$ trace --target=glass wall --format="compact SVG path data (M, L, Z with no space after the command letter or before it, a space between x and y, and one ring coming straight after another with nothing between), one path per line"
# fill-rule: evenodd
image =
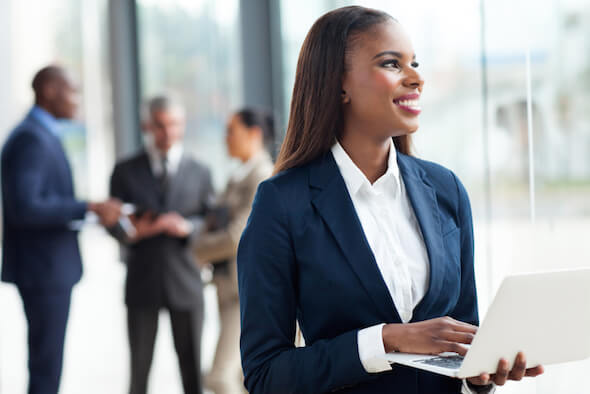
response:
M63 123L62 140L72 167L77 198L97 200L107 197L108 178L114 159L111 110L109 58L106 45L108 32L106 24L107 0L57 0L44 2L35 0L3 0L0 4L0 51L2 58L0 65L0 139L3 143L8 134L23 118L33 105L32 78L39 69L49 64L59 64L68 69L80 86L80 105L77 120ZM107 373L99 367L105 364L94 345L100 347L106 331L100 323L96 324L105 305L104 293L112 293L98 275L95 289L86 287L85 281L75 289L70 316L70 333L66 342L62 389L63 393L92 392L93 378L104 377ZM0 288L0 393L25 393L27 378L27 332L22 303L14 286L2 284ZM101 264L116 275L120 273L114 269L115 255L108 255L106 259L104 250L115 250L105 236L93 236L89 243L86 231L82 237L82 247L85 257L92 253L96 260L85 258L86 262ZM102 375L90 377L89 370L101 370ZM120 275L115 286L121 286ZM86 266L86 274L93 268ZM113 293L118 298L120 293Z
M106 17L106 0L93 0L85 2L66 0L47 2L9 0L2 2L2 12L0 16L0 50L4 55L0 70L0 81L3 88L0 94L0 140L4 140L12 128L22 119L33 104L31 81L36 71L46 65L54 63L66 67L78 82L81 89L79 114L76 120L64 124L63 141L72 163L78 197L105 197L107 182L105 178L113 161L111 108L106 104L110 101L110 79L108 67ZM87 182L91 178L97 182ZM85 23L80 23L82 17Z
M144 99L157 94L170 92L180 97L187 108L187 126L185 144L186 149L210 166L218 189L224 186L231 164L225 148L225 125L230 112L238 108L242 102L241 81L241 64L238 16L239 0L231 0L222 2L210 0L194 1L172 1L138 0L138 30L140 55L141 91Z
M144 101L155 95L169 93L181 99L186 108L186 130L184 142L185 150L210 168L216 190L221 191L225 186L229 175L238 163L230 158L226 151L225 138L225 129L228 116L242 105L242 67L239 16L239 0L216 1L212 0L189 1L185 0L137 0L139 61L141 97ZM204 295L205 305L205 316L202 347L202 366L206 370L211 366L219 328L215 290L213 286L206 286ZM180 388L170 388L170 384L177 384L176 371L168 365L175 361L169 352L174 347L164 343L156 353L156 363L160 364L152 369L158 380L154 386L166 392L180 392ZM169 332L158 336L158 341L171 339Z
M320 15L336 7L357 4L384 10L399 20L410 33L425 83L421 101L421 126L414 138L415 155L442 164L459 174L470 195L473 209L476 241L476 271L482 317L504 275L516 272L560 269L587 266L590 259L590 245L584 240L590 225L590 129L590 53L589 49L590 13L585 2L572 0L515 1L505 0L480 2L461 0L438 2L423 0L406 3L381 0L352 2L336 0L294 2L283 0L281 4L284 53L286 97L290 97L294 79L297 56L306 33ZM533 381L509 385L501 391L508 393L556 393L577 392L589 362L578 362L570 365L549 367L545 376Z

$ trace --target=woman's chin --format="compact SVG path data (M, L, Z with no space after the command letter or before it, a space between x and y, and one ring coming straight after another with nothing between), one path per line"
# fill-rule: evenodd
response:
M410 135L414 133L418 130L419 126L418 124L414 125L408 125L405 127L401 129L397 129L399 130L393 135L393 137L397 137L406 135Z

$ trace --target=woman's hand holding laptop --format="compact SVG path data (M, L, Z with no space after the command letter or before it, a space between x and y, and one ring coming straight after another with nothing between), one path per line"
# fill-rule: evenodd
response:
M524 377L535 377L542 374L544 370L543 366L538 366L526 369L526 360L525 355L521 352L519 352L511 370L509 370L509 362L505 359L500 359L496 373L491 375L486 373L483 373L476 377L466 379L472 384L477 385L486 385L493 382L497 385L502 386L509 380L519 381Z
M467 323L461 322L447 316L414 323L398 324L386 324L382 329L383 344L387 353L394 352L437 355L446 352L453 352L465 356L467 349L464 345L471 344L478 327ZM505 384L507 380L521 380L524 376L534 377L543 373L543 366L537 366L526 370L526 359L524 353L519 353L516 358L512 369L510 371L508 361L504 359L499 360L496 374L483 373L475 377L467 378L468 382L474 385L486 385L492 383L500 386Z

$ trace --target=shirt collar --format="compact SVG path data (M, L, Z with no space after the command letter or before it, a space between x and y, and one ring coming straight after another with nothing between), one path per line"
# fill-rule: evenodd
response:
M54 116L44 109L37 105L34 105L29 114L39 122L53 134L59 138L59 125L58 121Z
M399 169L397 163L397 156L394 143L390 138L390 147L388 157L388 167L385 173L372 185L366 177L353 161L338 141L332 146L331 151L338 166L350 194L357 194L362 187L364 186L371 190L391 180L395 183L395 191L399 190L400 185L399 174Z
M235 182L239 182L245 179L252 171L256 165L258 161L259 161L267 154L263 149L261 151L255 154L249 159L245 162L239 165L235 171L231 176L231 180Z
M166 155L167 165L167 170L172 173L176 172L182 158L183 152L182 143L175 143L169 150ZM157 175L161 174L163 171L162 164L163 156L153 143L148 143L146 146L146 150L148 155L153 172Z

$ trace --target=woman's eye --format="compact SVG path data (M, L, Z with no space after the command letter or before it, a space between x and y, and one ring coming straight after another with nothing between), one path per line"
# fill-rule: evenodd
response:
M400 66L399 61L395 59L390 59L385 61L381 64L383 67L390 68L399 68Z
M417 68L419 65L419 63L415 61L411 63L411 65L413 68Z

